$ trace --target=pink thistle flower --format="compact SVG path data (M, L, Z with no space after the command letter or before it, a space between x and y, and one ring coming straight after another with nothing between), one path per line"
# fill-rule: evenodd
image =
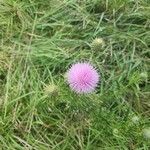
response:
M67 76L67 80L71 89L77 93L90 93L94 91L99 81L99 75L96 69L89 63L76 63L78 64L73 64L69 70L68 69Z

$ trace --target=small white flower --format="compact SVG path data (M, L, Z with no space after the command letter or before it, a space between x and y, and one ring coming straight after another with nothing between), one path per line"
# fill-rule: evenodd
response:
M150 139L150 127L148 128L143 129L143 135L146 139Z

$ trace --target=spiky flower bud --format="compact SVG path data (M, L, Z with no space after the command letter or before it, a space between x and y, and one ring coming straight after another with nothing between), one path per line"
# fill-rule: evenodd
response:
M137 116L133 116L131 119L134 124L137 124L139 122L140 118Z
M113 135L115 135L113 136L118 135L119 132L118 129L114 128L113 131Z
M145 138L150 140L150 127L148 128L143 129L143 135Z
M103 39L101 38L98 38L94 39L91 45L91 48L94 50L99 50L105 46L105 43Z
M143 80L147 79L148 77L148 76L147 72L143 72L140 74L140 78Z
M50 85L46 85L44 89L45 93L47 96L52 96L50 95L55 96L58 94L58 87L57 86L53 84L48 84Z

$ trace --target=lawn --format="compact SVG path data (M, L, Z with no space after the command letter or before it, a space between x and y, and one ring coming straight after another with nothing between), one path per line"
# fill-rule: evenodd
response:
M150 0L0 0L0 149L5 150L110 150L150 150L150 54ZM66 77L66 73L71 65L80 62L88 62L95 67L100 76L100 81L94 92L87 94L80 94L73 91L69 86Z

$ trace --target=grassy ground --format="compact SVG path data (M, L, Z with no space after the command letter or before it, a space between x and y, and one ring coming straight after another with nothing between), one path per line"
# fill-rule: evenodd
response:
M0 0L0 145L1 149L17 150L26 149L48 150L46 149L61 150L150 150L150 140L143 136L143 130L150 127L150 87L149 83L150 51L150 0L43 0ZM72 63L85 60L92 62L101 74L101 82L95 93L87 95L77 95L70 90L64 78L66 71ZM102 38L105 42L105 47L94 50L91 49L91 44L94 38ZM51 92L44 89L46 85L50 85Z

